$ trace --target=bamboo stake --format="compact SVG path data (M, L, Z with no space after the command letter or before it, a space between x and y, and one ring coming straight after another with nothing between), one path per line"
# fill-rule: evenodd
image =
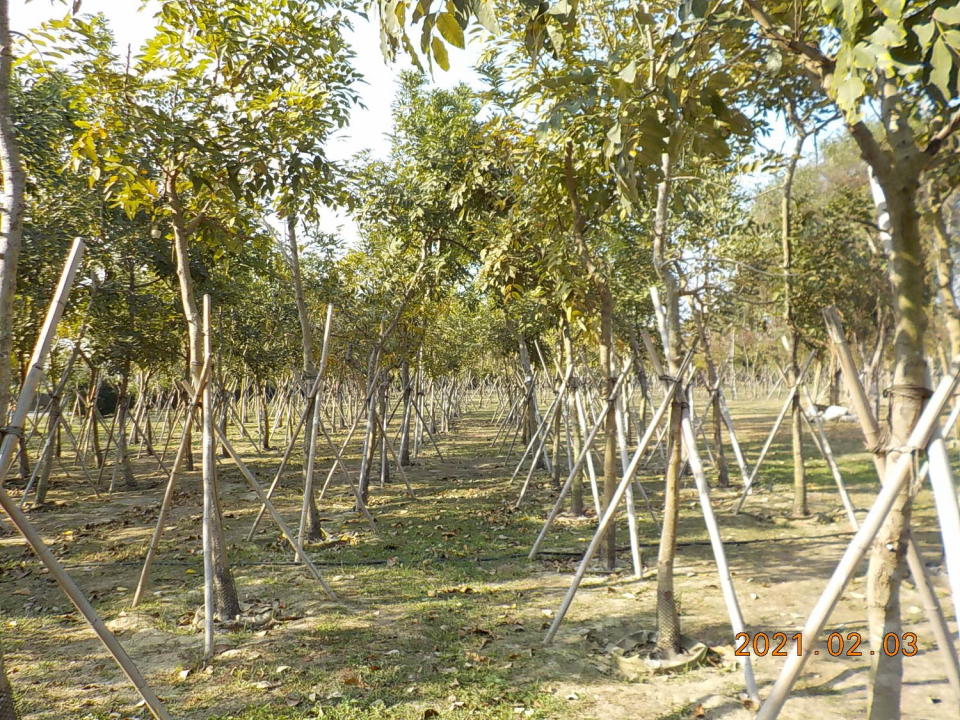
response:
M960 509L958 505L956 489L951 471L949 458L942 434L939 429L935 429L928 450L930 482L933 490L943 543L947 571L954 607L955 617L960 623Z
M204 659L209 660L213 656L215 648L214 619L214 573L213 550L213 515L217 510L214 494L216 490L214 475L216 467L214 432L215 423L211 383L207 382L203 389L202 424L202 467L203 489L202 540L204 577ZM210 295L203 296L204 366L212 366L210 314Z
M873 457L878 476L885 485L888 470L882 443L880 428L862 385L835 308L829 308L823 312L827 328L840 362L843 380L854 403L863 434ZM908 536L905 556L910 572L919 593L943 659L947 678L960 706L960 662L938 598L932 588L925 565L912 536ZM951 414L947 425L955 421L960 410L958 405ZM921 469L918 482L922 480L925 469Z
M687 457L697 488L704 520L708 533L716 564L723 597L726 605L734 637L745 631L745 626L733 583L709 494L709 490L703 466L697 448L688 405L681 410L681 437L687 452ZM749 655L740 658L748 696L754 701L759 702L759 695Z
M748 481L743 488L741 495L734 509L735 516L740 512L745 501L757 476L768 451L791 405L793 397L798 391L804 376L814 356L812 351L807 357L799 372L795 382L790 389L780 412L766 440Z

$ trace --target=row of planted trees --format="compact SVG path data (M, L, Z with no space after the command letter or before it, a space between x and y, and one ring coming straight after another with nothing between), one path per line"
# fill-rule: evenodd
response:
M22 254L6 255L0 340L0 386L15 388L69 241L80 235L90 246L80 291L74 295L61 333L80 342L72 387L94 407L97 387L116 386L118 414L137 412L133 398L160 389L188 397L178 380L198 385L203 366L201 295L213 297L221 380L264 408L258 443L268 450L273 426L268 408L283 391L307 398L320 373L347 386L365 428L357 506L366 502L374 452L386 457L386 387L399 387L408 428L421 409L409 399L425 383L497 376L535 399L535 367L554 365L559 376L589 364L612 392L625 357L634 357L639 383L655 382L643 332L651 331L665 360L663 377L678 377L685 351L698 340L711 386L775 381L780 364L787 387L799 381L807 352L817 350L826 403L839 401L838 369L827 347L820 310L837 305L859 350L874 403L889 389L889 453L894 461L921 409L933 358L944 373L960 347L952 246L957 221L954 168L959 10L952 3L541 3L378 3L385 44L443 68L473 22L487 39L477 88L430 89L419 74L404 74L395 106L391 153L381 161L360 156L348 168L328 160L324 146L348 120L358 81L344 34L355 9L350 4L184 0L161 2L155 33L142 49L120 54L104 18L74 18L51 24L17 49L25 58L5 83L4 110L16 131L5 134L6 246L20 245L16 194L22 198ZM659 645L664 654L681 649L673 576L680 485L682 401L678 395L670 411L662 531L657 562ZM898 591L909 524L909 497L904 493L871 557L869 609L872 641L899 629ZM897 717L901 667L878 652L870 718ZM316 228L323 205L353 210L363 235L359 247L345 247ZM615 407L608 402L601 432L603 503L612 499L619 475ZM792 407L795 513L807 513L799 393ZM308 473L301 530L315 538L319 519ZM780 154L757 149L769 127L784 128L790 146ZM305 407L303 438L316 437L319 414ZM540 421L536 402L525 403L527 437ZM615 525L605 539L607 563L616 562ZM722 435L721 407L714 392L714 437ZM52 361L52 377L71 353L66 345ZM407 38L414 25L422 32L419 50ZM718 482L727 483L725 463L717 462ZM30 475L28 451L22 452L22 475ZM759 167L765 180L743 179Z

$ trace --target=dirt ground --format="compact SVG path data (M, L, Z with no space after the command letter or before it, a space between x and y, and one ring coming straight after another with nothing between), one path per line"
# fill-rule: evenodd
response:
M552 553L533 563L525 558L554 496L545 473L519 510L513 509L521 481L508 482L520 452L508 459L486 408L475 406L439 441L443 459L429 446L406 472L417 497L407 497L395 467L391 484L373 486L370 510L377 518L379 537L351 509L349 491L338 477L320 506L329 538L308 548L342 601L332 603L300 566L267 518L252 543L244 540L258 505L229 459L222 462L222 487L230 555L247 622L243 627L221 628L214 662L203 665L197 611L202 604L199 473L184 474L154 572L153 590L136 611L129 607L164 482L155 460L145 456L134 463L140 489L94 497L65 451L48 507L30 513L35 523L178 719L314 719L536 718L624 720L735 719L753 716L742 704L743 677L733 655L733 639L692 478L685 478L676 577L684 635L712 648L704 664L665 675L622 676L605 646L634 631L655 629L657 527L641 503L639 522L647 572L635 580L626 546L620 555L621 572L605 574L597 565L587 576L553 645L543 646L544 635L597 520L591 510L583 520L563 516L544 546ZM749 632L798 632L852 535L826 465L808 445L811 517L792 520L788 433L783 430L741 515L732 515L740 475L728 449L734 490L713 489L713 500ZM147 713L119 670L5 519L0 540L0 609L7 666L24 720L144 718ZM781 718L863 718L868 684L868 642L861 657L831 657L825 650L810 658ZM916 591L908 583L903 592L904 630L917 633L919 654L904 658L904 718L933 720L959 717ZM877 485L855 423L835 422L827 429L857 509L868 508ZM732 401L731 409L748 461L751 465L778 410L776 401ZM928 491L918 496L914 531L947 612L953 614L939 565L942 548ZM863 567L832 615L826 633L866 633ZM284 480L277 506L295 527L301 467L293 465ZM231 432L264 486L272 477L281 452L258 453ZM768 691L785 659L753 657L762 696ZM642 478L655 508L659 508L659 479L653 474ZM618 525L620 543L626 545L626 520Z

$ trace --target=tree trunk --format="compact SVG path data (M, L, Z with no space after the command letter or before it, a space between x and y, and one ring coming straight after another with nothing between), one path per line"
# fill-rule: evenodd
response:
M600 345L600 359L601 371L605 377L606 408L604 423L604 458L603 511L607 509L612 500L618 485L617 441L616 422L616 402L613 396L613 392L617 379L614 361L614 332L613 321L614 307L613 296L605 282L600 293L601 302L600 317L601 322ZM616 568L616 522L611 520L606 531L605 544L606 565L609 570Z
M291 212L287 219L288 248L290 255L290 264L302 340L304 386L309 390L315 384L317 373L313 338L314 333L306 302L299 260L299 251L297 237L297 216ZM319 540L323 535L311 477L307 477L308 467L311 472L314 464L307 460L315 455L318 428L314 426L320 417L319 408L320 399L318 395L311 402L311 409L308 413L304 430L305 445L304 450L304 489L303 510L306 516L301 539Z
M534 374L526 341L522 334L519 334L519 357L524 379L525 402L524 407L525 412L522 422L522 442L525 444L529 442L538 427L538 414L536 398L536 391ZM538 466L542 466L542 459L538 459Z
M568 435L571 441L573 457L578 457L581 449L583 440L581 436L579 423L575 421L577 411L575 405L579 382L570 370L574 364L573 345L569 325L564 318L563 333L563 342L566 371L570 378L566 395L566 411L565 416ZM584 517L583 485L586 469L581 469L574 478L571 490L571 514L577 517Z
M411 402L413 390L409 369L409 365L408 361L404 360L401 365L401 381L403 388L403 412L400 436L399 453L399 465L408 466L412 465L410 450L410 430L411 414L414 413Z
M670 411L668 441L668 459L665 478L664 513L658 556L657 590L658 650L668 656L680 652L680 625L674 589L673 569L677 537L681 459L681 428L683 393L677 392ZM668 239L669 202L671 188L672 157L669 151L662 155L662 180L658 185L654 229L653 255L655 268L664 290L664 349L670 373L675 377L679 374L682 359L681 324L679 301L679 282L672 262L666 251Z
M13 339L13 303L16 290L17 270L21 246L24 205L24 174L14 129L9 96L13 61L12 39L9 24L9 0L0 0L0 167L2 171L2 205L0 209L0 414L5 425L10 404L11 358ZM16 720L17 716L11 687L7 678L0 648L0 720Z
M928 392L928 370L924 354L924 339L927 327L924 258L916 207L917 177L895 167L881 181L889 215L892 251L890 255L889 276L894 299L895 322L893 383L889 395L889 446L887 468L893 468L921 411ZM885 634L901 632L900 585L906 573L905 555L911 514L910 488L905 486L883 525L871 550L867 580L870 645L877 653L870 658L873 690L869 702L869 720L899 720L903 663L900 654L888 655L882 651Z
M722 442L722 433L723 419L719 393L720 379L712 354L710 342L701 312L698 307L695 317L700 337L706 364L711 393L710 398L710 405L713 417L713 439L718 485L725 488L729 486L729 469Z
M35 506L44 506L49 486L49 480L55 455L55 441L56 434L59 430L59 422L62 412L60 397L54 396L51 401L48 424L48 436L42 457L37 461L43 464L39 469L36 489Z
M792 191L796 170L802 154L802 149L807 135L791 104L790 115L794 129L798 134L793 153L788 161L781 204L781 229L782 267L784 278L784 296L783 317L787 332L787 348L788 352L787 381L792 386L799 381L798 346L800 339L794 316L792 267L793 259L792 232ZM808 515L806 480L802 441L802 410L800 402L800 392L795 392L791 402L791 435L794 495L793 500L793 515L798 518Z
M136 485L130 465L129 455L127 443L127 424L129 412L129 385L130 363L128 359L125 363L117 406L117 455L120 471L125 487L129 489L136 489Z
M204 508L204 527L208 535L212 555L215 614L222 620L232 620L240 614L240 605L234 580L229 565L222 523L222 508L220 503L216 457L214 391L212 382L207 382L203 392L203 440L202 453ZM201 332L201 345L207 358L211 356L212 341L209 320L209 298L206 299L204 316L205 332ZM200 376L195 379L195 387L199 386ZM201 376L203 363L201 358Z

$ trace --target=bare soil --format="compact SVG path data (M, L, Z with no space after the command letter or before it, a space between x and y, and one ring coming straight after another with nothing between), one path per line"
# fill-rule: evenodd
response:
M520 452L506 459L487 408L471 410L440 441L443 460L428 446L406 472L417 497L407 497L395 467L391 484L373 487L370 509L377 519L380 538L351 510L352 498L339 476L321 506L329 537L309 550L343 601L332 603L302 569L267 518L252 543L244 540L258 505L229 460L222 466L225 523L236 579L249 623L220 633L215 661L204 666L196 611L202 603L199 473L184 474L146 601L135 611L129 605L164 483L154 458L142 457L134 465L140 490L94 497L64 449L64 465L54 479L50 506L30 513L33 520L177 718L310 719L532 718L628 720L753 717L743 701L743 678L733 655L734 641L691 477L684 483L677 586L684 634L711 647L707 663L676 673L625 679L598 637L614 641L636 630L655 630L655 569L635 580L626 546L618 573L589 573L553 645L543 646L543 636L593 530L596 516L562 518L544 546L552 553L533 563L525 558L555 495L544 472L521 509L513 510L520 484L508 482ZM713 488L713 499L749 632L798 632L851 537L832 479L812 444L808 447L811 518L792 519L788 433L783 430L741 515L732 515L740 477L728 448L733 489ZM141 718L147 715L125 678L6 520L0 542L0 604L3 650L24 720ZM863 718L868 685L870 643L863 641L860 657L833 657L819 644L781 718ZM917 633L919 654L904 658L904 719L933 720L959 717L916 592L908 583L903 589L904 630ZM855 424L837 422L827 428L857 508L868 508L877 486ZM731 408L749 464L753 462L778 409L776 401L736 401ZM949 614L945 578L938 574L942 547L928 491L918 497L913 529ZM828 632L866 634L863 567L829 620ZM295 527L302 470L294 464L284 479L277 506ZM270 483L280 451L259 454L232 431L263 485ZM658 530L641 503L640 530L646 561L655 566ZM785 658L753 657L762 695L769 690ZM659 481L654 473L642 479L658 510ZM626 520L621 518L618 538L626 545Z

